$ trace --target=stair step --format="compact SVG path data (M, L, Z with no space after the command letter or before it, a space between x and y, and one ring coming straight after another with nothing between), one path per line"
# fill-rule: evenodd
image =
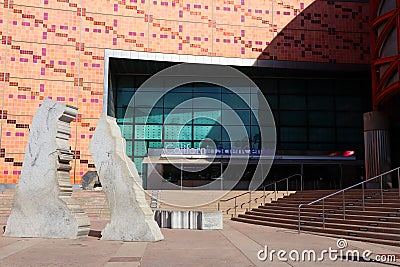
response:
M380 209L386 211L391 210L389 211L398 212L400 211L400 202L398 203L388 203L380 204L382 203L376 204L367 203L363 206L365 210L378 210ZM276 203L267 204L266 207L291 208L298 208L298 206L302 203L278 203L274 202ZM325 209L343 209L343 203L325 203L324 206ZM362 203L357 203L358 205L354 203L346 203L346 209L352 209L354 210L359 209L363 209L363 207ZM315 204L311 205L302 205L302 209L308 209L306 208L317 209L322 209L323 206L322 203ZM262 208L266 206L262 205L258 208Z
M363 216L361 221L360 216L346 216L346 222L356 225L365 226L376 226L387 227L400 228L400 221L396 222L392 221L386 222L379 221L377 217L373 217ZM294 215L288 215L272 213L261 213L254 211L250 211L245 214L258 216L267 218L272 216L272 218L277 217L295 220L298 220L298 214ZM318 214L314 214L315 217L307 216L302 215L301 217L302 221L316 221L321 222L323 217ZM343 222L342 217L340 218L325 217L326 222L339 223Z
M379 234L383 233L388 234L395 234L400 241L400 228L376 227L361 227L358 225L349 224L347 221L335 222L329 222L325 221L325 229L347 230L350 231L360 231L360 227L369 233L375 233ZM269 218L257 216L244 214L245 215L239 215L239 218L245 218L253 220L272 222L279 223L298 225L298 220L288 219L276 217L267 217ZM323 221L316 222L308 221L301 220L301 225L311 227L318 227L323 228Z
M352 189L345 192L345 217L343 213L343 195L339 193L324 200L324 216L322 213L322 201L311 205L304 205L335 192L331 190L305 191L297 192L279 199L277 201L254 208L244 214L232 219L232 220L242 222L291 229L298 229L298 208L299 204L304 204L301 208L301 230L316 234L332 236L341 236L349 239L360 240L368 242L400 246L400 198L398 193L398 189L383 190L383 203L380 189L365 189L364 193L359 189ZM325 221L325 229L324 226L323 221Z
M379 211L368 211L356 210L346 209L346 216L349 215L356 215L363 216L367 215L370 216L374 216L387 217L387 216L395 218L395 217L400 218L397 214L393 213L389 216L387 212ZM259 208L253 209L253 210L262 212L263 210L271 212L271 211L289 214L294 214L292 213L298 214L298 209L278 208L271 208L261 207L263 208ZM342 215L343 217L343 210L335 209L337 210L329 209L325 209L325 214L334 215ZM321 213L322 215L322 209L305 209L301 208L301 213Z
M396 244L400 245L400 236L397 234L378 233L374 232L367 232L353 231L341 229L336 229L326 228L307 226L301 226L302 231L314 232L332 234L341 236L360 237L366 238L381 239L391 241L390 243ZM261 225L277 227L298 230L298 225L296 225L272 222L253 220L239 217L235 217L231 219L234 221L246 222L247 223Z

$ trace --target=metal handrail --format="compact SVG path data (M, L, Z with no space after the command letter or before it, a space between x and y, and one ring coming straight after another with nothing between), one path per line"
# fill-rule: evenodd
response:
M235 206L227 209L226 212L226 214L229 214L229 211L235 208L236 206L236 208L240 206L235 204ZM265 203L265 198L274 192L271 192L269 193L265 195L265 194L259 198L264 198L262 199L264 199L264 203ZM249 204L249 202L250 201L241 203L240 207L241 207L242 209L244 204ZM258 198L255 198L254 200L256 204L257 202L257 200ZM232 200L234 198L233 196Z
M302 232L301 231L301 207L305 206L309 206L321 201L322 201L322 210L323 228L325 228L325 199L326 199L335 195L342 193L343 211L343 220L345 220L346 216L345 195L345 191L361 185L362 189L362 202L364 212L365 210L365 184L381 177L380 184L381 204L384 204L383 189L383 176L387 175L395 171L397 171L398 182L399 186L399 198L400 196L400 167L396 167L398 168L393 169L371 178L335 192L306 204L299 204L298 209L298 233Z
M244 204L248 204L249 205L248 210L251 210L251 205L252 199L251 195L252 191L249 190L236 196L226 199L222 199L218 201L218 210L220 210L220 203L222 202L226 202L234 199L234 206L231 208L227 209L227 212L234 208L234 217L236 217L237 209L237 207L241 206L242 209ZM263 196L259 198L261 198L263 198L263 203L265 206L265 198L272 193L265 194L266 192L266 188L272 185L274 185L274 191L273 191L275 198L275 202L277 199L277 185L281 182L286 180L286 195L288 195L289 189L289 179L295 177L300 176L300 184L301 192L303 189L303 178L302 174L294 174L289 176L273 182L266 185L263 185ZM244 202L239 205L237 205L237 198L245 195L249 194L249 201L245 202ZM256 201L258 198L255 198Z

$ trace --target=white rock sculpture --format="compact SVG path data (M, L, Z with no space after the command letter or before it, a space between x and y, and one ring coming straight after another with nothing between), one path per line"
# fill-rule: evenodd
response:
M14 203L9 217L4 235L18 237L69 238L73 239L87 236L90 230L90 223L88 217L81 208L78 201L72 198L72 189L69 172L71 168L69 164L73 157L68 141L70 133L70 123L78 113L76 108L49 99L45 99L34 115L25 152L21 174L14 199Z
M122 136L115 119L104 114L100 118L90 144L90 150L105 194L110 208L111 220L102 232L102 239L107 240L140 241L158 241L164 239L159 227L153 217L153 213L146 201L144 192L142 186L142 181L138 174L134 164L125 152L125 140Z

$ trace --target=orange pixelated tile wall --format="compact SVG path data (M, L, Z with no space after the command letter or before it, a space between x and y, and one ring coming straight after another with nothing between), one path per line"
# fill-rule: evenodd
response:
M319 0L132 0L2 0L0 4L0 79L2 98L0 120L1 125L0 162L0 183L16 183L20 174L23 156L32 116L42 100L49 97L79 108L78 118L74 122L70 144L75 153L71 181L78 184L86 171L94 168L88 146L102 109L104 64L104 49L117 49L152 52L227 57L259 59L364 64L368 64L369 54L368 3Z

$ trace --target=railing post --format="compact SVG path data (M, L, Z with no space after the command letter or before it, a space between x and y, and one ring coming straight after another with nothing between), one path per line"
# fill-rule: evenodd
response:
M277 201L277 190L276 181L274 184L274 189L275 201Z
M289 178L287 178L286 181L286 185L287 189L286 187L287 191L286 189L287 193L286 196L288 196L288 192L289 182Z
M400 196L400 168L397 168L397 185L399 188L399 198Z
M300 176L301 180L300 178L301 187L301 191L303 191L303 175L301 174Z
M322 212L323 222L323 227L325 230L325 203L324 205L325 200L324 202L325 199L323 199L322 202L322 210L323 214Z
M343 208L343 220L345 220L346 216L345 211L346 213L345 204L345 192L343 189L342 194Z
M266 198L265 191L265 185L263 188L263 204L265 207L265 196Z
M381 195L381 203L383 204L384 203L383 196L383 177L384 176L380 175L380 185L381 189L380 187Z
M301 230L301 208L302 204L301 203L298 207L298 234L300 234Z
M362 199L363 211L365 211L365 198L364 187L364 183L362 183Z
M251 191L249 191L249 212L251 209L251 202L252 200L251 195Z
M220 200L218 200L218 211L220 211Z
M237 201L235 196L234 201L234 217L236 217Z

